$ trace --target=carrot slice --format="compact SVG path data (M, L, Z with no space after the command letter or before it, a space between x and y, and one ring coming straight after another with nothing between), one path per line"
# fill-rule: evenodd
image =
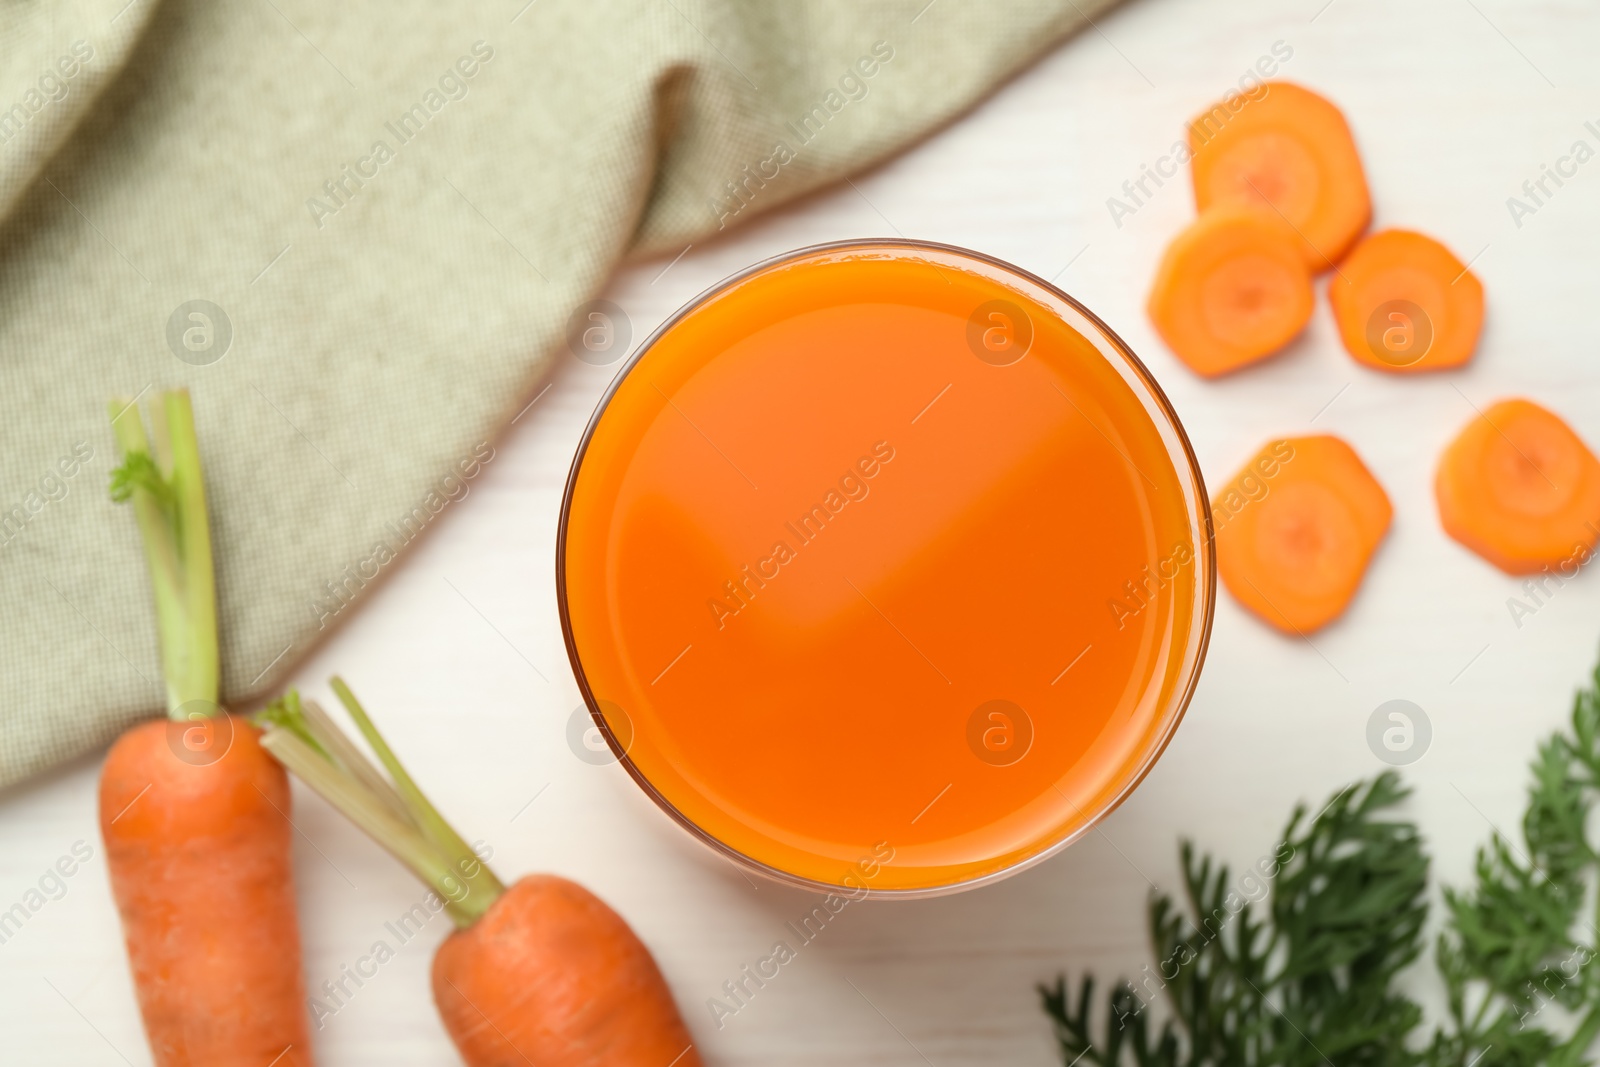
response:
M1392 228L1363 238L1339 267L1338 275L1330 281L1328 293L1345 349L1360 363L1396 373L1413 373L1445 369L1465 364L1473 355L1483 323L1484 299L1482 284L1444 245L1420 233Z
M1370 195L1357 149L1347 121L1337 107L1318 94L1289 82L1269 81L1248 97L1234 94L1190 121L1189 134L1195 202L1202 213L1214 204L1239 201L1270 205L1295 229L1307 264L1315 271L1326 270L1339 260L1368 224L1371 213Z
M1275 353L1300 332L1310 317L1314 300L1310 274L1299 254L1294 233L1278 218L1262 208L1232 205L1205 212L1169 245L1157 271L1147 311L1167 345L1197 373L1211 377L1231 371Z
M1337 437L1318 435L1270 442L1217 494L1212 503L1218 572L1227 588L1242 605L1268 623L1288 633L1304 635L1329 623L1346 608L1359 586L1369 562L1389 525L1393 511L1385 492L1350 446Z
M1467 425L1445 450L1436 475L1435 490L1442 525L1450 536L1509 574L1535 573L1549 566L1583 563L1600 535L1600 461L1560 416L1526 399L1509 399L1494 404Z

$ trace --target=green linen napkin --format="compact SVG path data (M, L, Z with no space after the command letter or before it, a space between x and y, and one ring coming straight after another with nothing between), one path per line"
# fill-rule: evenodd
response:
M947 121L1115 0L482 0L332 5L311 0L8 0L0 5L0 521L0 786L92 749L163 706L149 594L133 523L105 495L113 455L106 400L182 384L193 389L214 517L225 699L244 702L272 687L335 617L347 617L367 581L440 511L453 485L477 472L480 448L531 398L576 309L624 258L666 254L887 156Z

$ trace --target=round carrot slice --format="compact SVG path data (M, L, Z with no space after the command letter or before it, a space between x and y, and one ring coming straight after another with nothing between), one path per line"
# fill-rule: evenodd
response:
M1387 495L1350 446L1337 437L1321 435L1275 441L1263 448L1212 500L1218 573L1231 594L1252 613L1286 633L1305 635L1327 624L1343 612L1358 588L1370 560L1390 524L1392 509Z
M1293 232L1268 210L1231 204L1205 212L1168 246L1157 272L1148 303L1149 315L1168 346L1196 372L1209 377L1225 373L1273 354L1299 333L1310 317L1314 299L1310 273L1300 257Z
M1370 235L1357 244L1329 284L1328 293L1345 349L1360 363L1396 373L1414 373L1458 367L1473 357L1483 322L1484 300L1482 284L1450 250L1430 237L1411 231L1392 229Z
M1190 121L1189 133L1195 201L1200 212L1217 203L1240 202L1271 205L1297 232L1300 249L1308 265L1317 272L1331 268L1367 226L1371 213L1370 196L1357 148L1347 122L1337 107L1320 95L1289 82L1271 80L1249 95L1233 94Z
M1467 425L1445 450L1436 475L1435 490L1442 525L1450 536L1509 574L1535 573L1548 566L1583 563L1600 535L1600 460L1558 415L1526 399L1498 401Z

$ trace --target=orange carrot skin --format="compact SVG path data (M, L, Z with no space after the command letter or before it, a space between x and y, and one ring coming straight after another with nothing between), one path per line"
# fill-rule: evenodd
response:
M220 739L231 726L231 738L217 759L186 752L180 736L200 725L152 722L127 731L111 749L100 777L99 816L113 892L120 913L143 1020L157 1067L309 1067L312 1062L291 865L290 794L285 770L259 745L257 730L242 718L231 716L212 727Z
M472 926L454 933L439 948L431 970L434 996L445 1025L468 1067L701 1067L701 1061L660 971L648 950L619 915L582 886L553 875L533 875L516 882Z

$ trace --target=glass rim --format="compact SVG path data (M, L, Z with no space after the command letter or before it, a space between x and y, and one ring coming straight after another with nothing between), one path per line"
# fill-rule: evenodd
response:
M743 268L699 292L653 330L624 361L598 401L579 440L563 491L558 520L555 559L556 597L564 644L583 702L614 757L649 798L690 835L741 869L790 887L856 899L923 899L963 892L1003 880L1050 859L1092 831L1139 787L1170 744L1192 701L1209 648L1216 598L1215 532L1204 477L1187 432L1169 398L1146 365L1108 324L1081 302L1041 276L997 257L949 243L895 237L847 239L810 245L773 255ZM966 879L932 886L889 889L857 889L800 876L765 863L730 846L684 815L638 768L611 729L590 686L575 639L568 605L566 563L569 522L578 477L592 438L621 385L655 344L681 321L748 278L789 263L831 253L875 250L937 253L975 261L1033 285L1082 316L1100 336L1089 339L1107 360L1111 357L1097 340L1109 345L1147 392L1140 405L1154 423L1158 414L1175 435L1197 499L1185 505L1197 511L1199 542L1196 547L1203 580L1195 583L1199 632L1181 689L1172 699L1159 736L1140 750L1110 799L1093 812L1083 812L1082 823L1045 847L1003 867ZM1179 468L1174 450L1168 447L1168 458Z

